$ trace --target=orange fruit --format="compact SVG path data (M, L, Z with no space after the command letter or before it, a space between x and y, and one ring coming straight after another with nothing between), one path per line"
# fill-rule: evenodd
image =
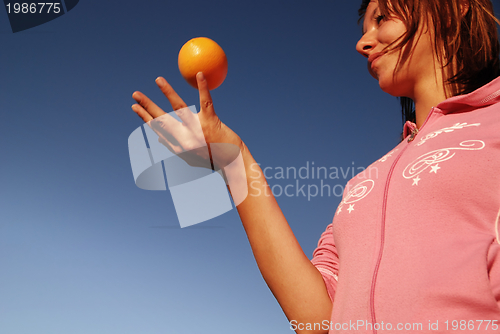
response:
M201 71L204 75L207 81L209 90L212 90L220 86L225 79L227 74L228 65L226 56L222 48L214 41L205 37L198 37L190 40L184 44L179 53L178 60L179 70L186 81L195 88L197 88L196 74Z

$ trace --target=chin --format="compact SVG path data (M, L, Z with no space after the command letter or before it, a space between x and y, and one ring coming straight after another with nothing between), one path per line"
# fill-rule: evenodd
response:
M391 77L389 78L383 76L378 78L380 88L386 93L390 94L392 96L397 97L406 96L405 94L405 90L402 84L394 81L391 74Z
M383 92L390 94L392 96L397 97L401 96L398 90L395 86L394 84L385 84L383 81L379 80L379 85Z

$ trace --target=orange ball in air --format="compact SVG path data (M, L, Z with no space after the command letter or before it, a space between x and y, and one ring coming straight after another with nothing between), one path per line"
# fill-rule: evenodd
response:
M226 55L221 47L214 41L205 37L199 37L189 40L181 49L178 58L178 64L181 74L188 83L195 88L197 88L196 74L201 71L204 75L207 81L209 90L212 90L220 86L226 78L228 67Z

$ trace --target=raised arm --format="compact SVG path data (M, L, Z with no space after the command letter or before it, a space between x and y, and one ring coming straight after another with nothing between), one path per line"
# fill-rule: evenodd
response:
M225 143L236 145L241 150L242 164L239 169L226 171L234 177L244 175L248 193L245 199L236 206L246 232L257 263L263 277L289 320L298 323L319 323L330 318L332 304L321 274L304 253L290 228L269 187L262 171L239 136L221 122L215 113L212 100L203 75L198 73L197 78L200 97L200 111L198 115L206 144ZM174 152L178 153L183 149L187 151L192 143L192 133L197 133L196 129L190 129L190 119L185 120L186 115L179 115L184 123L180 123L173 119L169 119L161 124L163 136L160 136L160 141ZM133 97L137 103L131 107L146 123L166 114L143 93L134 92ZM184 102L163 78L158 78L156 82L171 104L174 111L188 107ZM198 152L193 153L197 159L212 159L211 165L216 161L224 161L223 154L214 159L212 150L210 158ZM326 333L326 331L303 331L297 330L297 333ZM186 156L185 160L192 163L193 159ZM229 191L235 196L230 184ZM242 167L245 173L240 173Z

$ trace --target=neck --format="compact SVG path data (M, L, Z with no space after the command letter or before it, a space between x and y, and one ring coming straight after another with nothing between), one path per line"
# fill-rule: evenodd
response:
M436 106L443 101L447 99L447 93L443 87L442 78L439 74L435 78L431 78L428 80L422 80L419 84L415 86L415 90L412 98L415 104L416 125L419 129L423 125L432 108ZM449 90L448 92L448 96L451 96Z

